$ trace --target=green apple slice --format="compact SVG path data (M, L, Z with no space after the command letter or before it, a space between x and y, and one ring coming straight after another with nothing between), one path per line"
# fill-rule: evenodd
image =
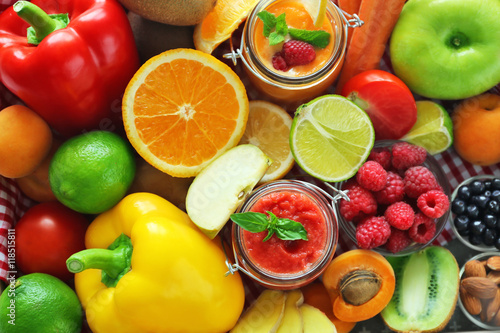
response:
M417 101L417 121L410 131L401 139L408 142L425 148L432 155L443 152L451 146L453 142L453 126L452 121L447 111L440 105L432 101Z
M253 189L266 172L272 161L256 146L249 144L243 144L230 149L206 166L195 178L189 188L186 197L186 209L189 217L209 238L213 239L228 221L230 216Z
M374 144L375 134L373 125L367 113L347 98L337 95L324 95L300 106L295 113L290 134L290 147L296 162L306 173L323 181L334 182L345 180L352 177L366 160Z

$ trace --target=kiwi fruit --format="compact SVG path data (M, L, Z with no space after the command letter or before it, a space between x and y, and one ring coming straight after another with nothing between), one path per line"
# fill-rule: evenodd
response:
M171 25L176 25L183 26L194 25L201 22L205 16L209 13L211 9L215 6L216 0L185 0L181 1L177 0L119 0L120 3L127 9L145 18L153 21Z
M431 246L407 256L391 257L386 258L394 269L396 280L396 286L392 299L380 314L382 318L388 327L397 332L437 332L442 330L446 325L454 312L458 297L459 289L459 268L455 258L451 252L444 247L436 246Z

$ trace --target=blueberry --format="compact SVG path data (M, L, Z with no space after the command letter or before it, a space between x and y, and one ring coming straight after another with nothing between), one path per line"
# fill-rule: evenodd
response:
M480 211L476 205L472 204L471 205L467 205L466 209L466 213L471 220L473 220L479 218L480 214Z
M466 209L466 202L461 199L455 198L457 199L453 200L451 207L451 210L454 214L459 215L464 213Z
M490 246L494 245L497 238L498 238L497 233L498 232L494 229L492 229L486 228L482 236L482 240L483 242L486 246Z
M475 180L469 184L471 194L473 195L477 195L483 193L485 189L485 186L483 182L479 180Z
M494 245L499 251L500 249L500 238L496 238L498 239L496 240Z
M483 194L485 196L489 198L491 196L492 192L489 190L485 190Z
M485 209L488 203L489 199L489 198L481 194L482 195L478 195L472 196L471 200L473 204L475 204L480 209Z
M483 182L485 186L485 190L487 190L491 189L492 181L487 179L488 180L484 180Z
M483 233L486 228L486 226L482 221L478 220L473 220L475 221L470 222L469 227L471 234L479 236Z
M492 180L491 188L494 190L500 190L500 178L496 178Z
M479 235L473 235L473 234L469 236L469 242L473 245L481 245L482 243L482 237Z
M454 224L458 232L459 231L468 230L469 226L470 220L467 215L458 215L454 220Z
M457 191L457 197L461 199L466 201L469 200L471 196L470 189L468 185L461 185Z
M491 199L495 200L500 201L500 190L496 190L492 191L492 192L490 196L490 200Z
M500 211L500 202L496 200L490 200L487 202L486 211L491 213L495 215L499 215Z
M495 228L500 227L500 225L497 225L498 220L497 217L491 214L485 214L482 219L482 220L488 228Z

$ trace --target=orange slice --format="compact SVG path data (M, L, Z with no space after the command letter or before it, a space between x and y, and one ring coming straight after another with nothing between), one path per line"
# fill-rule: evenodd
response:
M148 60L136 73L127 86L123 99L123 118L126 134L133 147L146 161L158 169L174 177L192 177L197 175L207 164L227 150L235 146L243 135L248 117L249 107L245 88L238 76L226 65L212 56L193 49L174 49L162 53Z
M195 28L193 37L195 48L206 53L211 54L216 47L224 41L228 39L231 35L246 18L250 12L259 1L260 0L217 0L216 4L212 10L208 14Z
M273 162L259 183L262 183L282 178L286 175L294 165L294 161L289 142L289 137L292 121L292 117L282 108L270 102L253 100L249 104L250 110L245 132L240 140L240 144L252 144L260 148Z

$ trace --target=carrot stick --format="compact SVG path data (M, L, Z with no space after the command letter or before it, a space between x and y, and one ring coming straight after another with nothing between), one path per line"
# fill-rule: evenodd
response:
M338 4L339 8L349 14L358 14L359 12L360 7L361 3L361 0L338 0ZM353 28L348 28L347 45L348 46L349 46L351 38L352 38Z
M336 87L336 92L339 93L346 82L355 75L366 70L378 68L380 61L385 50L386 44L398 19L406 0L362 0L358 15L364 22L363 26L353 29L352 38L348 47L343 66Z

